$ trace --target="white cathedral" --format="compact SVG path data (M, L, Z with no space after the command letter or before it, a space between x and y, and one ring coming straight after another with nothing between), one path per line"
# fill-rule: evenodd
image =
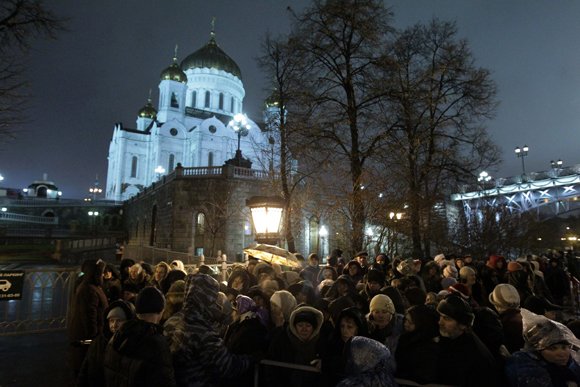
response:
M240 68L218 45L212 28L209 42L179 63L175 55L172 64L161 73L158 107L154 108L150 97L147 103L138 113L135 128L126 128L120 123L115 124L113 135L109 148L106 199L119 201L127 200L166 174L171 173L179 162L184 167L205 167L220 166L235 156L239 141L243 156L255 164L261 160L271 144L271 138L264 133L255 122L249 119L242 130L229 124L234 116L243 112L243 101L245 94Z

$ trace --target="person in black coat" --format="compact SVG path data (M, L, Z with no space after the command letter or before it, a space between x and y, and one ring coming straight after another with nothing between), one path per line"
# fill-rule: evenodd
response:
M417 305L409 308L405 313L404 326L404 333L401 334L395 355L397 367L396 370L396 376L404 379L408 379L421 384L426 384L435 381L437 377L436 361L437 357L437 344L434 339L439 335L439 315L434 307L426 305Z
M163 335L163 329L159 324L165 304L165 298L159 290L150 286L141 290L136 299L136 307L137 319L126 322L114 335L108 344L105 353L104 367L106 387L134 386L171 387L176 385L172 359L168 343Z
M135 307L130 303L122 300L118 300L112 302L105 311L106 321L103 329L103 333L96 337L89 346L87 354L82 364L78 379L78 385L83 386L98 387L105 386L104 369L104 358L107 345L114 333L127 321L135 318Z
M242 295L238 295L235 300L234 305L234 322L228 326L224 339L224 344L232 354L240 354L251 355L255 358L260 359L266 356L268 348L268 332L265 326L261 323L259 318L256 313L257 307L254 301L249 297ZM224 382L223 385L233 384L240 386L253 386L253 369L249 369L245 374L235 379Z
M88 343L103 332L105 318L104 311L108 306L108 302L102 287L105 264L103 261L90 260L83 262L84 272L81 282L78 286L75 293L71 314L71 318L68 325L69 332L71 364L73 372L73 377L76 379L81 366L89 346Z

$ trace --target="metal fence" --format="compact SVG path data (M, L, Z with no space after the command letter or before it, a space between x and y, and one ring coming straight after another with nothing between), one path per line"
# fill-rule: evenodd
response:
M74 290L75 282L79 268L62 268L49 268L25 269L21 300L0 301L0 335L27 333L56 330L66 328L67 315Z
M0 336L6 335L43 332L62 329L66 329L69 310L74 297L75 283L80 271L80 267L53 267L47 268L24 269L24 280L22 292L22 298L18 300L0 301ZM230 275L232 264L223 263L209 265L213 275L218 281L226 281ZM196 264L184 265L188 274L195 273L198 267Z

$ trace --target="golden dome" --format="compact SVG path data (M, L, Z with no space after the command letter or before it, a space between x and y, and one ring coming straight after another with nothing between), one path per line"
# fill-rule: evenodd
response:
M184 71L194 68L213 68L218 70L222 70L235 76L241 80L241 70L234 60L231 58L217 45L213 31L212 31L210 40L207 44L184 59L181 63L181 69Z
M181 70L177 62L177 57L173 57L173 63L168 67L162 71L161 76L161 80L171 80L176 81L182 83L187 83L187 77L185 73Z
M147 104L139 110L138 115L138 117L154 119L156 118L157 113L156 109L152 106L151 100L149 97Z

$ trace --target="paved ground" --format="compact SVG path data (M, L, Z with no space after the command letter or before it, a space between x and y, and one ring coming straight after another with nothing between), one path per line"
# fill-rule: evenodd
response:
M67 333L65 329L57 332L4 336L0 336L0 387L33 387L40 386L45 387L72 386L72 381L70 376L67 358Z

